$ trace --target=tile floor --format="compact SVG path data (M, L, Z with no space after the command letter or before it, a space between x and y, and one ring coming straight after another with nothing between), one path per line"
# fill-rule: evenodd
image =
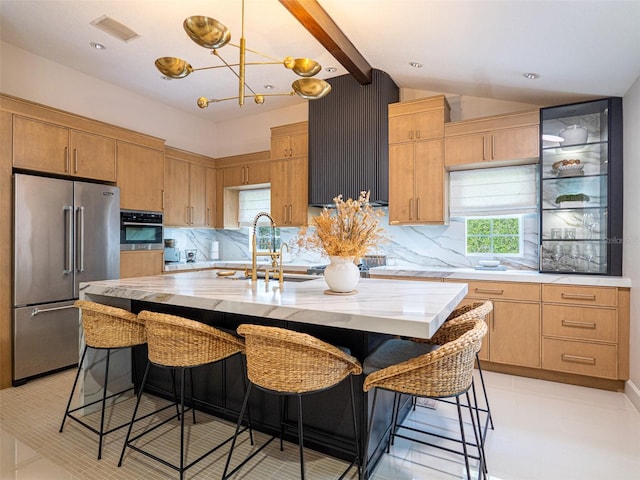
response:
M486 377L496 428L487 436L487 454L490 480L539 480L640 479L640 414L623 394L487 372ZM102 460L96 461L97 442L94 436L74 422L68 422L63 433L57 433L73 376L72 370L29 382L22 387L0 390L0 480L177 479L175 472L134 452L128 453L121 468L116 467L125 431L121 430L106 437ZM376 470L374 480L453 479L465 478L461 459L450 460L443 452L398 439ZM233 479L298 479L297 447L289 443L281 453L274 441L261 456L235 475ZM215 436L232 432L233 426L200 413L197 424L190 429L189 457L195 458L199 450L211 444ZM337 479L346 464L309 450L306 454L308 479ZM436 409L419 408L406 421L418 424L428 423L448 430L456 427L451 406L439 403ZM210 457L187 472L185 478L191 480L220 478L225 456L224 451ZM165 445L177 430L169 424L159 435ZM159 401L145 397L144 408L153 409ZM249 449L247 441L240 448ZM258 434L258 442L265 437Z

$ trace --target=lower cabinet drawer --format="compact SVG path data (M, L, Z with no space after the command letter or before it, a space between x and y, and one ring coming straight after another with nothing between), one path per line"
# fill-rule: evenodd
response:
M542 368L544 369L612 379L617 379L617 347L613 345L586 343L575 341L543 338L542 351Z
M616 310L612 309L592 308L576 306L552 305L544 304L543 309L543 335L548 336L569 337L577 339L592 340L611 342L617 342L617 319Z

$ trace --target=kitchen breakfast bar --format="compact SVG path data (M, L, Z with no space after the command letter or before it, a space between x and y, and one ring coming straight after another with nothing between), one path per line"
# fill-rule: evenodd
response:
M146 310L177 315L216 327L234 331L242 323L274 326L307 333L336 346L349 349L351 354L362 362L380 343L393 336L430 338L467 294L467 284L361 278L355 294L329 294L324 278L288 274L283 282L246 279L237 275L226 277L218 276L214 270L196 272L92 282L81 284L81 298L127 309L135 313ZM348 460L353 446L353 431L349 401L349 382L343 382L335 388L304 397L305 446ZM235 423L241 407L244 389L241 359L236 356L218 364L195 368L193 378L193 396L195 407ZM257 429L272 434L279 433L282 407L279 397L254 388L249 401L252 425ZM375 463L383 452L382 445L390 423L393 395L389 393L378 400L383 407L377 409L368 455ZM362 391L363 375L354 378L356 389L356 413L361 449L367 434L371 399ZM145 392L169 399L173 398L172 378L166 369L151 369ZM133 382L139 385L146 362L146 345L133 348ZM285 438L295 441L297 410L293 401L285 411L284 422L292 428L285 431ZM85 372L85 384L91 383L91 368ZM127 365L121 369L127 372L120 381L130 382Z

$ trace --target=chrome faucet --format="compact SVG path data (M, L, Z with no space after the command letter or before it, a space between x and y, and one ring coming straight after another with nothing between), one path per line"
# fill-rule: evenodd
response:
M252 253L252 266L251 277L252 281L257 280L257 256L267 256L271 257L271 263L275 274L275 270L278 266L278 258L280 261L280 272L282 271L282 260L281 256L282 250L281 246L280 252L276 252L275 239L275 235L276 223L268 212L260 212L254 217L253 224ZM257 252L257 222L262 217L267 217L271 223L271 235L272 239L271 244L272 251L266 252ZM269 271L267 270L265 274L268 282ZM280 273L280 281L282 281L282 274Z

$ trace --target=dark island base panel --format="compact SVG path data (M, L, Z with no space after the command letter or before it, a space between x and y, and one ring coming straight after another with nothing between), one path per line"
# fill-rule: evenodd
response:
M145 302L133 300L131 304L131 312L136 313L146 310L177 315L216 327L235 331L240 324L246 323L281 327L310 334L331 344L351 349L351 354L362 362L367 355L390 335L319 326L286 321ZM345 380L334 388L316 394L303 396L305 446L343 460L351 461L354 442L349 395L349 381ZM242 403L244 389L242 360L238 355L214 365L193 368L193 392L196 408L236 423ZM285 397L268 393L255 387L251 393L249 406L253 427L268 434L280 434L280 412L284 411L285 424L290 427L285 430L285 439L297 442L297 402L293 396L288 402ZM378 396L378 402L369 451L371 465L375 465L381 457L389 430L393 400L393 393L381 391ZM364 376L354 377L354 390L360 448L364 448L367 431L368 417L373 396L362 391ZM154 367L149 370L146 392L173 400L173 390L170 369ZM135 384L141 385L147 357L147 346L143 345L133 349ZM190 378L187 374L186 394L191 392ZM410 409L407 403L402 413L406 415Z

